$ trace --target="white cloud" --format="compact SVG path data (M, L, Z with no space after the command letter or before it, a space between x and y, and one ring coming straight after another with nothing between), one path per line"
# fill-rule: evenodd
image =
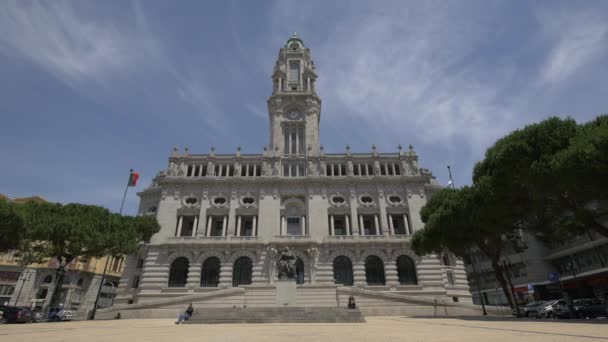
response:
M539 12L538 19L546 35L554 41L554 45L542 70L542 81L549 83L563 81L574 75L581 68L594 58L606 52L608 48L608 21L596 13L583 11L578 13L570 11L566 12L550 11Z
M131 27L122 27L90 18L78 13L68 2L29 2L7 1L0 9L0 51L5 54L25 58L38 65L70 85L90 81L103 85L109 80L128 69L137 65L146 54L150 52L142 33Z

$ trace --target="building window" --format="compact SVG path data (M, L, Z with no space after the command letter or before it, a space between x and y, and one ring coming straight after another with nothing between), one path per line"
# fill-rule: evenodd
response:
M381 233L379 227L376 227L376 219L375 215L361 215L361 219L364 235L380 235Z
M119 272L122 265L122 257L115 257L113 261L112 272Z
M304 284L305 278L305 274L304 263L301 258L297 257L295 267L296 265L296 283L299 284Z
M334 277L335 284L340 284L346 286L353 286L353 272L352 263L348 257L344 256L338 256L334 261L333 265L333 269Z
M389 214L392 221L395 236L396 235L406 235L407 233L406 227L404 221L404 216L402 215Z
M253 216L243 216L241 217L242 223L240 235L241 236L254 236L254 223Z
M345 216L341 215L330 215L333 216L333 222L334 228L333 235L341 236L346 235L347 235L346 226L346 221ZM331 221L330 222L330 227L331 225ZM330 219L331 220L331 216Z
M240 257L234 262L233 275L233 287L237 287L240 285L250 285L252 282L252 262L250 258L246 257Z
M286 177L304 177L305 173L304 164L298 163L284 163L283 166L283 176Z
M204 262L202 266L200 286L203 287L217 287L219 283L221 263L218 257L208 257Z
M137 276L134 277L132 284L132 288L138 288L139 286L140 278L141 277L137 275Z
M289 63L290 67L289 80L291 82L299 82L300 72L300 65L299 61L292 61Z
M410 257L405 255L401 255L396 259L398 277L400 285L417 285L417 281L416 268L414 261Z
M337 176L335 177L342 176L346 176L346 168L345 164L339 163L329 163L327 164L326 165L326 175L329 176Z
M172 262L170 269L168 287L186 287L189 266L189 262L187 258L183 257L180 257Z
M223 216L215 216L211 218L210 236L215 236L219 237L224 235L223 232L224 223L225 217Z
M195 216L182 216L182 225L179 237L180 236L184 237L185 236L192 236L195 228L194 225L195 220Z
M370 255L365 260L365 267L366 281L368 285L385 285L385 276L383 264L382 260L378 256Z
M52 283L53 278L52 275L48 275L44 278L43 283L48 284Z
M142 269L143 267L144 259L142 257L138 257L137 263L136 266L137 269Z
M256 177L261 175L261 165L255 164L245 164L241 165L241 176L244 177Z
M302 230L300 221L300 217L287 217L287 235L302 235Z

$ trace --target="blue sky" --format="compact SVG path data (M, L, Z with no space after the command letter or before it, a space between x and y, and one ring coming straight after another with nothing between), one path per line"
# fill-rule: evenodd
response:
M349 143L354 152L369 152L374 142L382 152L397 152L397 145L414 145L422 167L429 168L443 184L447 183L447 163L452 166L456 185L469 184L473 166L496 139L514 129L552 115L571 116L582 122L608 111L608 1L246 1L0 1L0 192L12 197L39 194L53 201L99 204L118 211L130 167L139 171L142 177L136 190L142 190L159 170L165 168L171 148L189 146L192 153L207 153L212 145L221 153L234 153L239 145L247 153L260 153L269 140L266 100L271 90L270 75L280 47L292 32L298 32L313 54L319 76L318 92L322 99L321 140L328 152L342 152ZM131 188L125 211L135 213L138 199Z

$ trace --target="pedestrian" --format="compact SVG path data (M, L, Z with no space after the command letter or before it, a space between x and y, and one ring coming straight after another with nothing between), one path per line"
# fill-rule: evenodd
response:
M353 296L351 295L349 298L348 305L348 309L355 309L356 307L355 300Z
M193 313L193 307L192 303L190 303L184 314L180 315L175 323L176 324L181 324L185 321L190 319Z

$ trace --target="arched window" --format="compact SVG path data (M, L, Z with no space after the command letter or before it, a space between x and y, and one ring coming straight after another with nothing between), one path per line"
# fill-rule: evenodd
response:
M334 279L336 284L341 284L345 286L353 286L353 275L352 262L348 257L344 256L339 256L334 259L333 267Z
M405 255L402 255L397 258L396 262L399 281L401 285L417 285L416 267L414 261L410 257Z
M204 262L202 266L200 286L203 287L217 287L219 283L220 271L221 263L218 257L208 257Z
M381 259L376 256L372 255L365 258L365 265L366 281L368 285L385 285L385 276L383 263Z
M240 257L235 261L233 271L233 286L237 287L240 285L250 285L252 281L252 262L250 258L242 256L244 257Z
M187 282L189 263L188 259L184 257L180 257L175 259L171 265L169 276L169 280L168 287L185 287Z
M305 274L304 263L301 258L298 257L296 260L296 283L299 284L304 284L304 276Z

